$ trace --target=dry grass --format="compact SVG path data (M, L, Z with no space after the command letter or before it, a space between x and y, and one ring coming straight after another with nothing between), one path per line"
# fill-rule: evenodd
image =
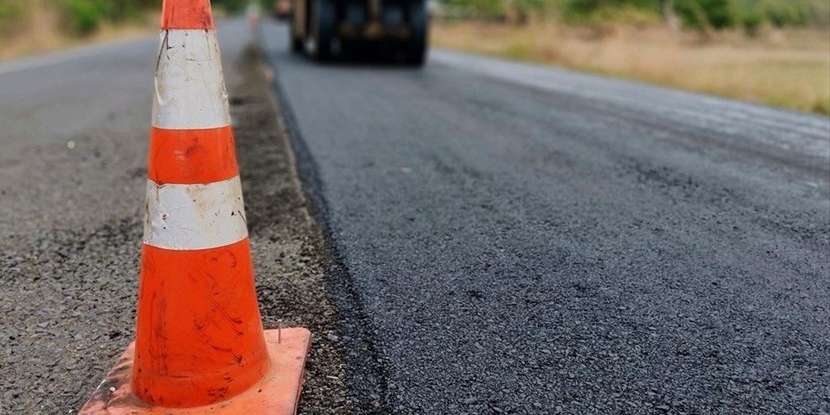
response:
M493 23L467 22L436 22L432 35L434 44L442 47L506 57L512 59L556 64L571 68L634 79L685 89L781 107L830 115L830 38L825 31L767 31L754 38L734 33L720 34L706 40L690 35L677 39L660 27L628 27L578 28L548 23L517 27Z
M147 14L142 18L121 26L104 25L92 35L82 38L70 36L62 25L60 17L55 9L46 5L46 0L29 0L24 14L19 21L8 24L3 28L0 46L0 61L40 53L57 50L78 45L142 36L152 32L158 26L158 19L157 14Z

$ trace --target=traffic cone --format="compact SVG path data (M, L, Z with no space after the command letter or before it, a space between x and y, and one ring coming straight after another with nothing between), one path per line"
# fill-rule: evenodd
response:
M243 201L221 62L209 0L164 0L151 132L146 206L137 320L136 339L79 413L85 414L295 414L311 337L308 330L300 328L263 331L257 302Z

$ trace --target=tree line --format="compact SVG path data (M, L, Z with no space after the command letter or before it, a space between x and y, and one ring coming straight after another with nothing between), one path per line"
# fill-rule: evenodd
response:
M586 23L602 21L636 21L663 20L676 28L682 27L701 30L743 28L751 32L766 24L777 27L806 26L827 27L830 23L830 0L442 0L447 16L458 18L475 18L493 20L504 20L520 23L536 18L555 17L569 23Z
M162 0L0 0L0 34L9 35L29 18L38 13L38 9L48 9L58 16L63 30L69 34L81 36L92 33L105 23L118 24L141 18L148 11L160 9ZM213 7L222 8L231 12L236 12L242 9L248 4L249 0L212 0ZM257 0L265 4L270 0Z
M499 20L521 23L535 19L556 18L568 23L623 22L647 22L662 19L676 30L682 27L699 30L742 28L752 33L764 25L779 27L803 26L830 27L830 0L440 0L448 17ZM0 34L7 35L23 22L33 7L46 7L56 11L66 32L76 35L84 35L92 33L105 23L119 24L139 17L148 10L159 9L161 0L0 0ZM212 0L213 6L233 12L241 11L250 0ZM266 10L272 6L273 0L254 0L262 3Z

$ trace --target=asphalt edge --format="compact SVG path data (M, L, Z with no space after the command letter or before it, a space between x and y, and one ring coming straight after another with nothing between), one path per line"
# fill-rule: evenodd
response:
M289 155L306 200L312 219L322 231L325 249L328 253L327 292L341 318L337 325L337 330L342 340L346 370L347 386L353 399L355 413L384 415L394 413L389 404L388 386L385 359L379 351L373 340L376 329L368 318L364 308L364 304L353 284L354 279L349 271L330 225L330 212L323 194L323 185L318 173L318 166L308 147L296 120L294 111L286 96L284 87L279 77L274 57L266 51L262 30L257 30L254 36L259 55L267 69L271 71L270 82L273 89L269 94L281 111L275 111L279 123L286 130L291 151Z

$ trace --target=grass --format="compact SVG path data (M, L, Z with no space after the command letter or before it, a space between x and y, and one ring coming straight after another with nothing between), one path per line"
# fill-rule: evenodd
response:
M659 26L634 27L630 26L577 27L551 23L539 23L523 26L469 21L455 22L437 21L433 27L432 38L434 44L441 47L505 57L509 59L551 64L613 76L639 80L687 90L711 94L779 107L830 115L830 37L826 31L812 30L765 31L753 38L736 33L721 33L705 39L686 33L679 39Z
M46 52L63 49L72 46L142 36L152 32L157 27L158 18L156 13L148 13L126 24L119 25L105 24L89 36L81 37L74 36L68 33L59 13L54 7L49 7L45 0L29 0L20 18L13 22L0 22L0 35L3 39L0 43L0 61Z

